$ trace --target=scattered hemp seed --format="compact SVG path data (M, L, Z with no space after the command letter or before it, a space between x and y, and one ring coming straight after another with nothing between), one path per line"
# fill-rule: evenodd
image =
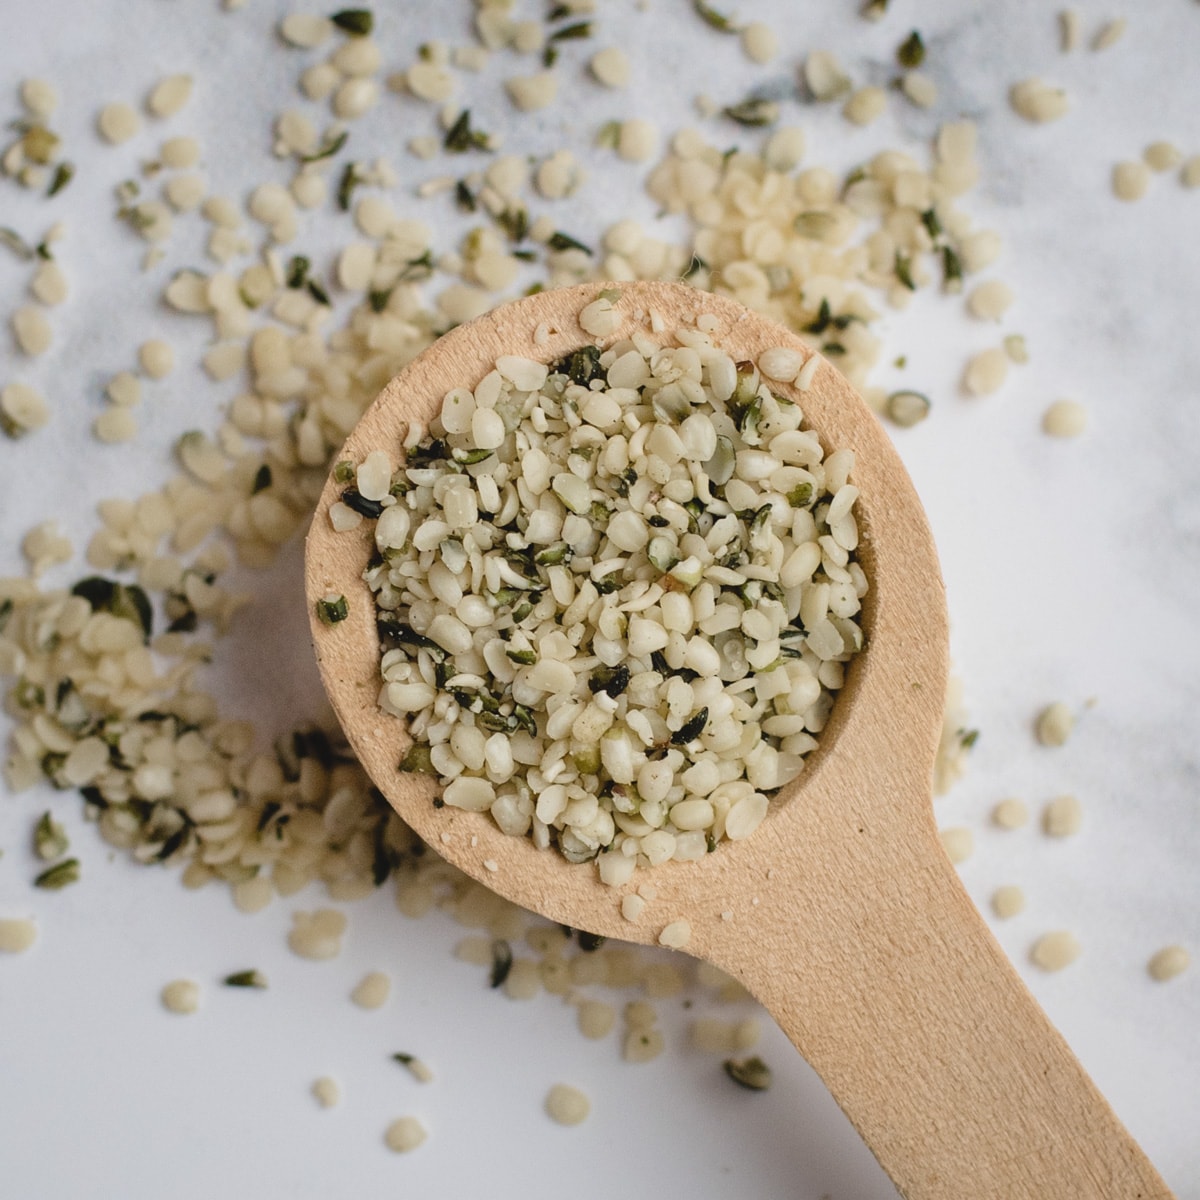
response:
M1200 155L1193 155L1182 164L1180 177L1183 186L1190 189L1200 188Z
M386 1002L390 994L391 986L390 978L384 972L371 972L363 978L351 993L351 1000L359 1007L371 1010L381 1008Z
M1143 197L1150 183L1151 171L1144 162L1129 160L1116 163L1112 172L1112 189L1115 196L1124 202L1135 202Z
M163 987L160 996L163 1007L173 1014L182 1015L189 1015L198 1011L200 999L200 989L198 984L190 980L179 979L171 982Z
M939 836L944 849L951 862L956 865L963 863L970 857L974 849L974 838L971 830L964 827L955 827L940 831Z
M738 124L748 127L765 127L773 124L779 119L780 107L777 101L760 98L749 98L736 104L722 108L722 114Z
M691 937L691 927L689 922L683 919L679 919L670 922L663 928L658 937L658 944L675 949L680 949L687 945Z
M1179 148L1172 143L1165 141L1157 141L1148 145L1143 152L1143 160L1153 171L1162 172L1172 170L1181 164L1183 156Z
M763 65L775 59L779 51L779 40L774 30L764 22L749 22L741 31L741 49L746 58L757 64Z
M311 1087L311 1093L322 1108L330 1108L339 1104L341 1100L341 1087L332 1077L324 1076L314 1081Z
M1028 821L1028 809L1024 802L1015 798L1008 798L997 803L993 809L991 815L992 823L999 828L1007 831L1011 831L1023 827Z
M915 106L922 109L928 109L933 107L937 100L938 93L936 84L928 75L915 71L908 71L902 77L900 83L901 90L907 99Z
M104 139L114 145L126 142L136 134L140 128L141 123L137 113L130 105L122 103L112 103L103 108L97 117L97 128Z
M923 63L926 56L926 48L919 32L914 29L905 41L897 48L896 57L898 64L904 69L918 69Z
M703 0L693 0L694 11L709 27L719 32L730 34L737 34L741 32L741 26L728 16L715 9Z
M65 887L78 882L81 874L79 861L74 858L69 858L52 866L39 874L33 881L34 886L46 890L60 890Z
M993 894L991 900L992 909L997 918L1007 920L1017 915L1024 910L1026 903L1025 893L1020 887L1013 885L1008 885L998 888Z
M885 409L887 416L899 427L908 428L918 424L928 417L931 405L928 397L921 393L909 390L902 390L890 394L887 398Z
M256 969L250 969L228 975L222 981L225 986L236 988L243 988L264 990L269 986L266 976Z
M614 89L624 88L629 82L631 77L631 65L627 55L620 47L612 46L599 51L590 60L589 69L597 81L606 87Z
M722 1065L727 1076L742 1088L750 1091L761 1092L770 1089L772 1082L772 1073L766 1063L759 1056L753 1056L743 1059L726 1059Z
M0 953L16 954L25 952L33 946L37 939L37 926L33 920L24 918L0 918Z
M1110 47L1122 38L1127 28L1127 20L1123 17L1117 17L1107 22L1098 30L1091 43L1091 51L1100 52Z
M1045 123L1059 119L1066 115L1070 107L1066 91L1034 77L1020 82L1012 86L1009 95L1011 106L1017 114L1026 120L1035 123Z
M63 856L69 848L69 840L61 824L54 820L49 811L42 815L35 828L34 837L34 848L38 857L44 861L50 862Z
M397 1052L391 1056L393 1060L405 1067L415 1080L422 1083L430 1083L434 1077L432 1071L422 1060L411 1054L402 1052Z
M545 1097L544 1106L547 1115L559 1125L572 1126L581 1124L590 1114L591 1104L587 1095L579 1089L566 1084L559 1083L552 1086Z
M1042 935L1033 945L1030 952L1030 959L1038 967L1049 972L1058 971L1076 961L1082 952L1082 948L1076 936L1068 931L1054 931Z
M300 957L316 961L332 959L341 953L342 946L341 942L347 925L345 914L333 909L321 909L313 912L295 912L292 918L293 924L287 939L289 948Z
M349 615L348 603L344 595L331 593L316 602L316 609L317 615L321 622L327 625L336 624L346 619Z
M1088 409L1077 400L1055 400L1042 415L1042 432L1057 438L1076 438L1086 431L1088 420Z
M374 17L371 9L342 9L332 14L329 19L336 28L353 37L369 37L374 30Z
M405 1116L396 1119L389 1124L385 1132L384 1138L386 1146L395 1153L406 1153L416 1149L427 1140L428 1134L422 1123L415 1116Z
M1060 747L1065 744L1073 732L1075 721L1072 711L1066 703L1058 701L1047 706L1038 714L1035 724L1035 733L1037 740L1041 745L1049 747Z
M185 107L191 96L193 85L192 77L184 73L166 77L153 87L146 101L146 110L150 115L160 119L175 115Z
M1050 837L1061 838L1076 835L1082 826L1083 810L1080 802L1074 795L1063 795L1053 799L1045 805L1042 815L1042 824L1044 832Z
M1006 380L1009 367L1009 359L1003 347L994 347L980 352L969 360L963 376L963 386L968 395L981 396L996 392Z
M1080 13L1074 9L1066 9L1059 13L1060 47L1062 53L1070 53L1078 47L1080 40L1081 28Z
M1157 982L1166 982L1182 974L1190 966L1190 955L1184 947L1176 944L1165 947L1154 953L1147 964L1147 970L1151 978Z
M159 380L171 373L175 364L175 356L172 347L166 342L159 339L151 339L141 345L138 350L139 365L144 374L152 380Z

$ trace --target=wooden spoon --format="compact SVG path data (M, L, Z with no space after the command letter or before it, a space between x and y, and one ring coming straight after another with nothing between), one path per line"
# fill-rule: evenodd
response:
M931 807L931 774L942 725L947 669L947 623L943 585L928 525L908 476L879 423L837 370L821 360L809 391L774 385L797 400L826 446L854 449L862 564L872 583L862 616L868 640L803 775L774 799L770 816L746 841L724 843L698 863L672 863L637 873L630 887L613 890L600 882L594 865L575 865L525 839L502 834L488 816L435 806L433 779L396 770L409 741L403 723L378 710L379 652L372 596L361 577L373 545L369 528L335 534L327 512L343 488L329 479L307 540L308 609L330 592L347 596L350 616L332 627L313 618L313 636L326 689L347 735L368 773L404 820L448 860L504 897L563 924L627 941L653 943L667 923L685 919L692 929L686 949L738 978L760 1000L820 1076L900 1191L914 1200L1160 1200L1170 1193L1023 985L966 895L940 845ZM795 335L729 300L673 283L576 286L515 301L445 335L389 383L349 437L339 457L359 462L374 448L399 457L399 439L409 422L429 423L452 386L474 386L504 353L551 361L596 340L579 328L577 314L604 286L619 287L622 324L603 346L647 328L670 345L673 331L707 313L719 319L718 341L740 360L781 344L812 354ZM620 895L648 883L658 892L637 924L619 915Z

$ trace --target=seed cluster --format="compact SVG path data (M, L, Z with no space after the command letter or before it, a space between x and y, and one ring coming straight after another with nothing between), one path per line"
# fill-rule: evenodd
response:
M383 449L368 454L329 516L336 528L356 527L364 513L373 515L378 560L364 576L376 597L383 657L380 707L407 720L415 743L400 768L437 773L446 805L490 813L504 832L554 845L574 863L598 858L602 880L624 884L636 865L701 858L721 840L746 838L767 814L768 797L797 775L826 722L847 662L863 645L857 618L868 581L853 555L858 543L849 451L828 453L781 387L809 381L816 359L782 346L765 351L756 362L735 362L703 328L680 328L669 346L640 333L607 349L587 345L554 365L508 356L475 387L449 391L428 437L407 448L399 471ZM615 298L601 297L580 315L593 326Z

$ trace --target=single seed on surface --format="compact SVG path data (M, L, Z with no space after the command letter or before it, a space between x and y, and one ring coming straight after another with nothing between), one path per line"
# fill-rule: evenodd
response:
M329 1108L337 1105L341 1099L341 1087L333 1078L326 1076L316 1079L311 1087L311 1093L322 1108Z
M1147 965L1147 970L1152 979L1158 982L1166 982L1182 974L1190 966L1190 955L1182 945L1170 945L1159 950L1151 957Z
M120 406L113 406L100 413L93 422L93 431L98 440L106 444L116 444L131 441L137 434L138 428L136 419L128 408Z
M398 1153L406 1153L415 1149L425 1142L428 1136L427 1131L421 1122L415 1116L405 1116L396 1119L389 1124L385 1132L384 1142L391 1151Z
M1195 188L1200 187L1200 155L1196 155L1189 158L1183 165L1181 171L1181 181L1186 188Z
M612 46L598 51L592 58L589 65L593 76L606 87L617 89L625 87L629 82L631 75L631 67L628 57L620 47Z
M23 953L35 944L37 938L37 926L33 920L20 918L0 919L0 953Z
M1028 820L1028 809L1024 802L1015 798L1010 798L1001 801L993 808L991 816L993 824L1002 829L1011 831L1024 826Z
M1102 51L1110 47L1120 40L1127 28L1127 20L1123 17L1117 17L1107 22L1101 27L1092 40L1091 49L1095 52Z
M963 380L964 388L970 395L979 396L993 393L1001 387L1007 377L1009 362L1008 356L1003 348L998 347L984 350L972 357L967 364Z
M15 381L0 389L0 429L8 436L17 437L41 427L49 420L49 409L43 397L30 386Z
M179 979L165 985L161 993L161 1002L168 1011L175 1014L184 1015L195 1013L199 1007L200 995L199 985L195 981Z
M283 18L279 26L279 32L282 39L291 46L304 49L316 48L331 36L334 28L332 22L326 17L321 15L294 11Z
M975 287L967 298L967 306L972 315L982 319L999 320L1011 305L1015 297L1011 288L1001 280L989 280Z
M1007 885L999 888L992 895L991 902L994 913L999 919L1010 919L1023 911L1026 905L1026 898L1023 889L1014 885Z
M1074 795L1064 795L1055 798L1047 803L1043 811L1042 818L1043 829L1047 835L1058 838L1070 836L1078 833L1082 825L1083 810L1080 802Z
M653 157L657 149L659 136L657 127L651 122L643 118L634 117L621 123L616 144L617 153L622 159L632 162L644 162Z
M1059 701L1048 705L1039 713L1035 723L1035 733L1039 744L1050 747L1059 747L1065 744L1073 731L1075 722L1073 712L1066 703Z
M1144 162L1130 160L1119 162L1114 166L1112 174L1112 189L1116 197L1122 201L1131 202L1138 200L1145 194L1150 182L1151 172Z
M21 101L29 112L36 117L47 118L54 112L58 103L58 94L49 82L36 78L29 78L22 81L20 87Z
M1042 935L1034 944L1030 952L1031 961L1045 971L1057 971L1073 963L1081 954L1082 948L1076 936L1068 931L1054 931Z
M1088 410L1081 402L1064 399L1053 402L1045 411L1042 420L1042 429L1048 435L1059 438L1072 438L1080 436L1087 428Z
M667 924L660 933L658 939L659 944L670 948L679 949L687 945L690 940L691 934L690 923L683 919L678 919Z
M904 390L891 393L887 398L885 411L890 419L901 428L909 428L926 419L930 411L930 401L924 394L913 391Z
M1154 171L1161 172L1173 169L1182 162L1182 153L1176 145L1166 141L1156 141L1147 146L1143 153L1143 161Z
M352 1001L362 1009L378 1009L385 1004L390 994L391 982L389 976L382 972L372 972L365 976L354 989L351 994Z
M765 64L771 61L777 56L779 49L779 40L773 29L764 22L750 22L741 30L740 41L742 51L749 60L758 64Z
M505 89L514 106L522 111L533 111L548 107L557 98L558 76L553 71L543 71L530 76L510 78L504 82Z
M967 860L973 852L974 846L973 832L969 829L964 827L955 827L940 831L939 836L943 846L951 862L957 865Z
M434 1078L432 1070L422 1060L411 1054L401 1052L392 1055L393 1059L404 1067L417 1082L424 1083L430 1083Z
M18 308L12 315L11 322L13 333L17 343L22 352L32 357L40 356L48 350L53 339L51 327L42 309L31 304Z
M843 114L850 122L860 126L868 125L882 115L886 109L886 93L883 88L876 86L868 86L857 91L848 99L843 107Z
M558 1124L568 1126L580 1125L589 1116L591 1105L588 1096L578 1088L560 1083L552 1086L546 1096L544 1104L546 1113Z
M1035 77L1020 82L1012 86L1009 95L1011 106L1018 115L1033 123L1043 123L1059 119L1067 114L1070 106L1066 92L1062 89L1046 83Z
M68 292L67 279L60 265L54 261L46 261L39 266L30 284L30 290L34 297L42 303L49 306L55 306L62 303L67 298Z
M107 105L100 112L97 119L97 128L103 138L112 144L118 144L126 142L138 132L141 123L137 113L130 105L118 102Z
M1066 9L1059 14L1060 37L1060 48L1063 53L1068 53L1076 49L1079 43L1081 26L1079 12L1074 9Z
M938 93L936 84L929 76L917 71L908 71L901 78L901 89L906 98L916 107L926 109L933 107L937 100Z
M186 136L177 136L165 140L161 146L160 155L163 165L175 169L186 169L196 165L200 158L200 145L194 138Z
M185 74L177 74L163 78L151 91L146 102L147 111L153 116L159 118L167 118L181 111L190 98L193 87L192 76Z
M143 372L150 378L154 380L162 379L173 370L175 362L174 350L167 342L157 339L151 339L141 345L138 351L139 364Z
M591 999L582 1001L578 1010L578 1026L582 1035L590 1039L604 1038L613 1028L616 1018L616 1011L612 1005Z

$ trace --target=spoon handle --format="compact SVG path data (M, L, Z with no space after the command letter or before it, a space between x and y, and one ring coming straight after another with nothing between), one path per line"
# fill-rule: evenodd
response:
M804 889L764 887L751 950L729 948L727 966L739 974L810 1062L906 1200L1171 1200L1170 1190L1123 1126L1010 965L935 843L905 872L897 855L893 871L875 887L843 870L837 905L826 905L818 923L804 920Z

